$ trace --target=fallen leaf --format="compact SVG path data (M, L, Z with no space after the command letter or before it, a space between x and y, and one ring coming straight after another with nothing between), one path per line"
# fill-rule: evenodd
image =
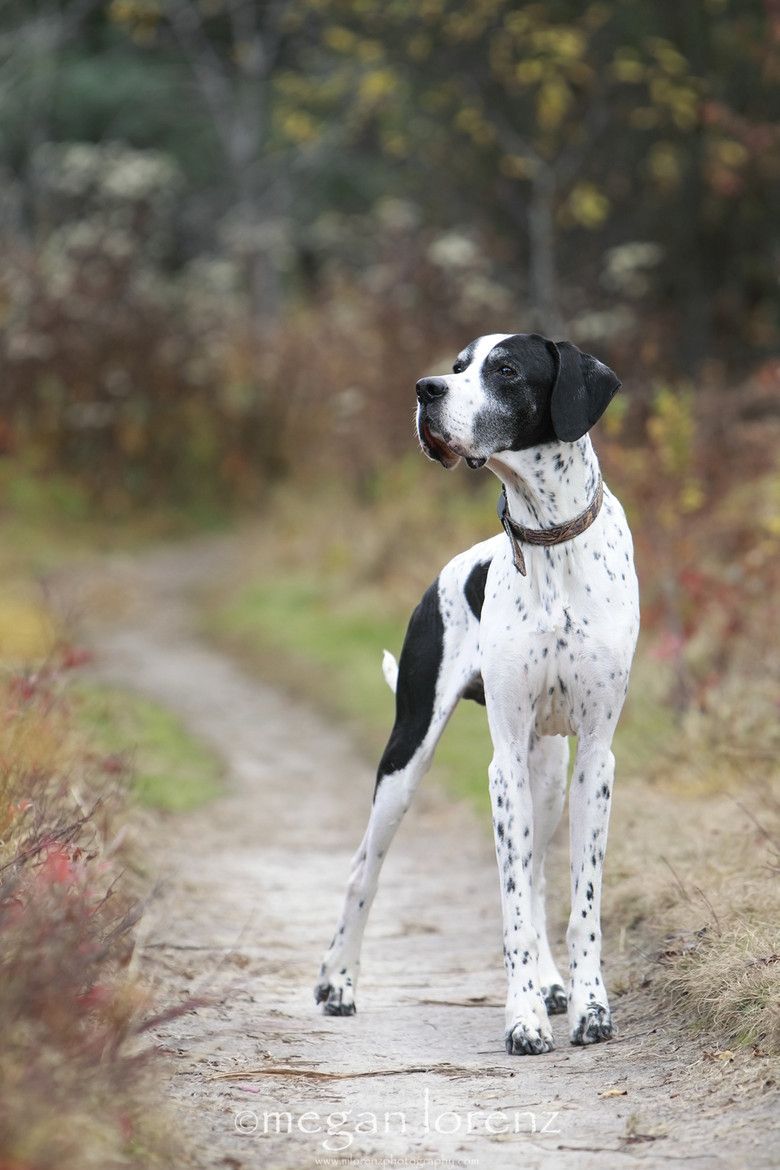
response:
M599 1093L599 1098L609 1098L627 1096L627 1088L612 1087Z

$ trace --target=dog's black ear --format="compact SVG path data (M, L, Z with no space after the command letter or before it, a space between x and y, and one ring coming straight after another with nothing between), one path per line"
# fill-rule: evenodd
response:
M550 342L549 346L556 364L556 375L551 398L551 413L554 432L560 441L574 442L588 432L601 416L622 383L611 369L590 355L582 352L570 342Z

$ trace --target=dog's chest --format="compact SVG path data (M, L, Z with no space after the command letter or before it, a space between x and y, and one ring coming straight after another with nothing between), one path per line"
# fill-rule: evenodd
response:
M497 557L488 580L480 636L483 679L497 703L529 712L539 735L576 735L598 707L608 714L624 694L638 626L636 583L629 543L615 541L610 548L595 534L581 537L576 550L570 545L549 549L529 549L527 577L518 574L508 554Z

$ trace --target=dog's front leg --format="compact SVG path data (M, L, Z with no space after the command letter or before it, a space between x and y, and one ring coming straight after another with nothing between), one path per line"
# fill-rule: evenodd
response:
M532 892L533 857L533 809L528 762L528 736L505 743L497 743L489 774L496 852L500 877L503 920L504 957L508 982L505 1042L509 1054L539 1054L553 1049L553 1039L540 981L539 968L540 939L535 925Z
M613 1029L607 994L601 970L601 944L600 911L603 864L606 846L615 761L608 742L593 739L581 741L578 747L570 792L571 912L567 935L570 966L569 1019L571 1043L584 1045L611 1038Z

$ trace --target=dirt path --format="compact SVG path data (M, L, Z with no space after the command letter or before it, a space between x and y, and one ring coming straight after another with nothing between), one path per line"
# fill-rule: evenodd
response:
M752 1168L775 1165L763 1104L731 1099L712 1085L692 1093L689 1072L703 1048L667 1020L659 1020L646 994L637 991L614 1000L619 1039L587 1050L569 1047L562 1018L555 1017L556 1051L543 1057L508 1057L503 1050L503 973L500 955L499 901L491 841L466 806L456 805L431 783L425 785L389 857L367 935L356 1018L325 1019L313 1005L312 989L324 945L332 932L352 852L361 837L371 791L371 772L339 729L248 676L196 636L186 595L225 566L230 546L210 544L120 564L83 576L69 608L105 616L88 624L102 677L141 690L177 711L226 760L227 794L204 809L163 822L154 848L164 890L147 915L141 960L168 1004L205 992L212 1002L158 1030L158 1039L170 1058L170 1079L182 1140L182 1164L206 1168L303 1168L348 1160L357 1165L461 1164L492 1170L509 1166L583 1170L626 1165Z

